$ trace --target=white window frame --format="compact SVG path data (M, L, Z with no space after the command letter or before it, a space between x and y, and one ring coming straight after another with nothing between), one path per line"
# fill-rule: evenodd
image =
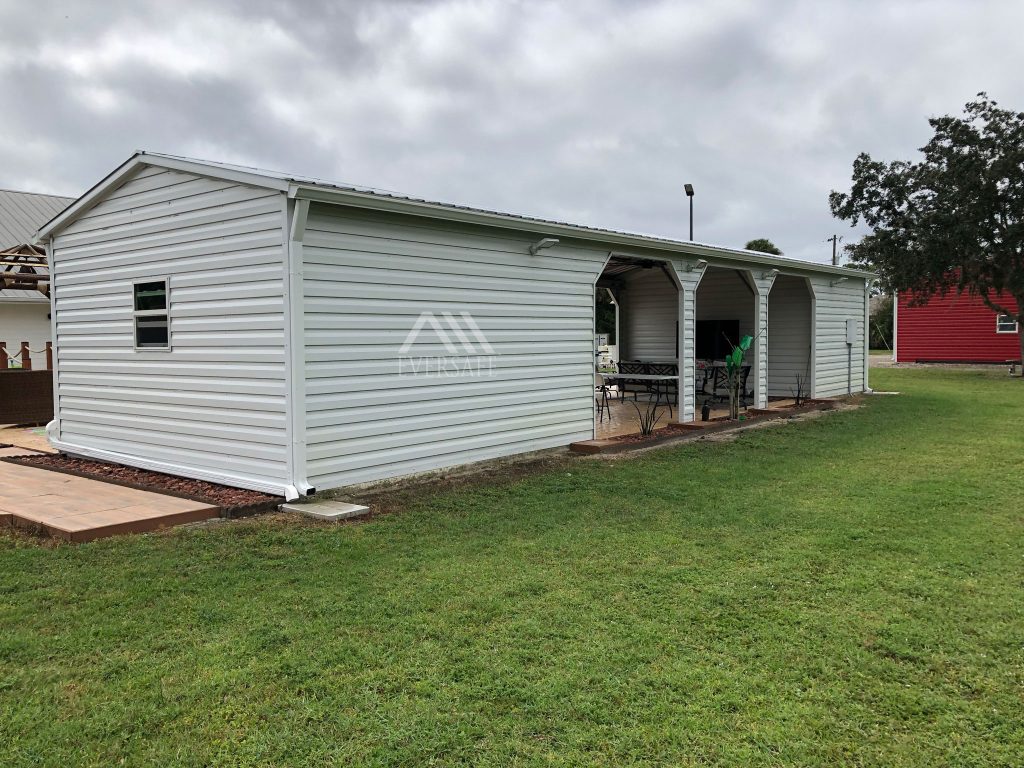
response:
M1011 334L1018 333L1019 329L1019 325L1016 320L1012 320L1010 315L1006 313L997 313L996 318L996 334ZM1012 330L1003 329L1001 326L1011 321L1013 322L1013 326ZM1002 318L1006 318L1005 322Z
M169 276L156 276L152 277L135 279L132 283L132 319L133 347L135 351L169 352L172 348L170 280ZM167 316L167 346L140 346L138 342L138 320L141 318ZM136 310L136 286L142 284L157 283L163 281L165 296L165 308L153 310Z

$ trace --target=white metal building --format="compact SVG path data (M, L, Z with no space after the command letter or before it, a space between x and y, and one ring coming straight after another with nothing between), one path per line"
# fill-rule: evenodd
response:
M808 373L815 398L867 389L866 324L869 274L755 253L578 226L389 195L247 168L139 152L37 233L48 251L53 279L56 418L49 428L50 439L60 451L295 497L310 492L563 445L594 436L594 301L599 281L613 281L621 290L623 354L678 360L680 421L694 419L695 329L700 321L727 317L758 337L752 353L755 402L762 405L775 391L789 393L795 373Z

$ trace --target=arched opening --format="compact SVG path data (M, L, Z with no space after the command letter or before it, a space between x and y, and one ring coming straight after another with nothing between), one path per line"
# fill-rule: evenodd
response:
M599 438L639 432L637 402L644 411L651 403L661 415L659 423L664 425L675 412L678 398L679 297L680 287L672 265L663 260L612 254L596 286L597 292L611 294L615 315L604 313L603 324L598 329L596 385L608 384L608 391L599 391L595 403L595 432Z
M695 402L698 411L706 403L720 416L719 410L727 407L729 398L724 358L744 335L757 336L756 295L746 271L719 267L708 267L696 291L694 340L696 365ZM754 391L756 376L753 372L754 356L749 353L742 374L741 407L754 406Z
M811 397L813 389L813 317L811 292L806 278L789 275L779 275L773 283L768 299L768 317L769 339L767 362L767 393L770 400L786 400Z

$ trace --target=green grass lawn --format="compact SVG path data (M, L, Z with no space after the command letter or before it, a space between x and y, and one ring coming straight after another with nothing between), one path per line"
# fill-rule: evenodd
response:
M581 458L524 479L485 482L418 498L400 514L335 528L277 517L48 549L5 535L0 541L0 765L385 765L687 765L692 764L1011 765L1024 757L1024 537L1021 436L1024 425L1024 383L1000 371L872 370L873 386L905 394L871 399L862 409L747 432L733 442L695 443L612 461Z

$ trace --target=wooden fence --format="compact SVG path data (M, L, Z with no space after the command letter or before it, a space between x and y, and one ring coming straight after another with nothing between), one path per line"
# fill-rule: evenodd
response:
M47 342L43 350L31 350L27 342L21 342L18 351L11 354L5 341L0 341L0 424L43 424L53 419L52 342Z

